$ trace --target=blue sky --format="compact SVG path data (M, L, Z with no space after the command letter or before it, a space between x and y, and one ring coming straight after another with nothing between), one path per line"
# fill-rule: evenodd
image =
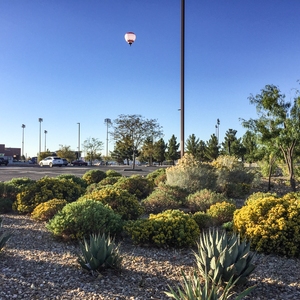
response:
M102 154L106 153L106 131L105 118L115 119L121 114L138 114L150 119L156 119L163 128L165 142L174 134L180 142L180 39L180 0L0 0L0 143L10 147L22 147L22 124L25 124L24 152L29 156L35 156L39 150L39 118L43 118L42 127L42 152L44 148L44 130L47 130L47 148L54 152L61 145L67 145L76 151L78 144L78 121L80 125L81 145L88 137L97 138L104 143ZM288 100L294 97L294 88L299 88L300 71L300 0L294 0L209 0L186 0L185 87L185 138L194 133L199 138L206 142L215 131L216 119L220 119L220 142L229 128L236 129L238 138L246 132L238 118L248 119L256 116L255 107L249 104L248 95L258 93L267 84L277 84ZM124 34L132 30L137 36L136 42L130 47L124 40ZM109 150L113 150L113 140L109 141Z

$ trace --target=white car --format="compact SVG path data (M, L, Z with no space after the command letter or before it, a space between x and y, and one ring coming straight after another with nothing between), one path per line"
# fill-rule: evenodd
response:
M60 167L64 165L64 161L59 157L55 156L51 156L47 157L40 161L39 164L41 167L46 166L52 167L54 166L58 166Z

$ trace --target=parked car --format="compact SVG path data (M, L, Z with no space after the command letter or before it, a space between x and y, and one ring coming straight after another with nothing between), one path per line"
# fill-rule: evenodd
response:
M52 166L57 166L61 167L64 163L62 159L60 157L54 156L51 156L47 157L40 161L39 164L41 167L45 166L54 167Z
M66 166L69 164L69 163L67 159L63 158L62 161L63 159L63 165Z
M72 165L75 166L87 166L88 164L88 163L82 160L74 160L73 162L72 160Z

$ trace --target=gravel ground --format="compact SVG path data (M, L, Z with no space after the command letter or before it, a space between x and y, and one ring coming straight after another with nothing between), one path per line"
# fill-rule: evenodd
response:
M123 268L121 272L107 271L97 277L92 276L80 268L75 254L78 249L76 245L61 242L54 240L45 228L44 223L38 223L32 220L27 216L9 214L4 216L3 227L4 231L14 230L14 234L0 255L0 300L13 299L114 299L124 300L135 299L169 299L163 292L168 290L168 285L175 287L181 280L180 270L190 271L194 263L193 255L190 250L169 250L137 247L127 243L122 243L120 249L123 256ZM254 272L249 279L247 286L257 285L257 289L246 299L300 299L300 260L268 255L257 255L254 262L257 266Z

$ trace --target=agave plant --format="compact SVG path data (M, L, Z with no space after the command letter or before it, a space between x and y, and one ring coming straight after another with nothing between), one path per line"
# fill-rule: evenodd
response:
M103 233L102 235L91 234L88 242L84 237L84 243L80 242L80 248L83 255L77 254L79 263L81 267L89 271L100 271L106 268L112 268L119 269L121 266L122 258L119 253L119 248L115 244L114 240L110 238L110 236L106 237Z
M0 253L3 247L4 247L6 243L10 238L12 235L12 233L3 233L0 237ZM2 227L2 223L3 219L1 217L0 219L0 227Z
M202 280L199 276L195 270L189 278L188 278L182 270L183 281L182 288L177 287L177 292L169 286L170 292L165 292L166 295L176 300L224 300L233 299L232 296L236 293L232 291L238 279L237 278L234 282L232 276L230 279L224 288L220 279L217 283L215 276L214 279L208 275L206 271ZM246 289L241 293L234 298L234 300L239 300L248 295L256 287L253 286ZM204 285L202 283L204 278Z
M226 231L221 232L215 229L214 229L201 233L199 242L197 244L198 252L194 253L198 269L201 275L205 276L206 270L207 268L209 277L215 278L218 283L220 279L224 282L229 282L231 278L237 284L243 284L247 281L247 277L254 271L255 267L251 262L255 254L250 251L250 242L244 241L240 242L240 236L234 233L227 235Z

